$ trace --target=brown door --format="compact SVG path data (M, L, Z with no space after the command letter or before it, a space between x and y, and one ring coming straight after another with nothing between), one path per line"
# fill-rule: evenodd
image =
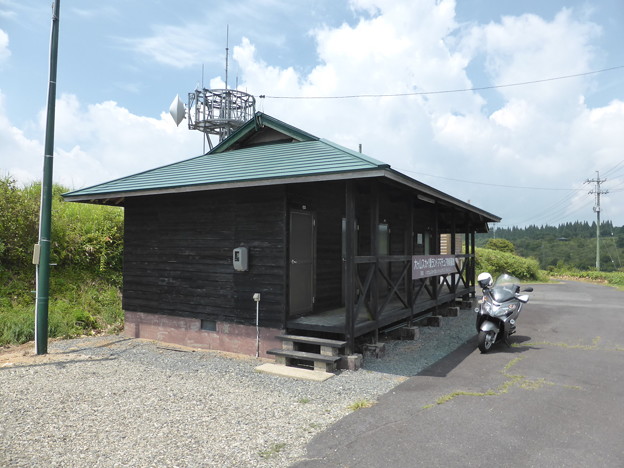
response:
M315 266L315 222L313 213L302 211L292 211L290 215L289 268L289 316L296 316L311 312L313 308L314 298Z

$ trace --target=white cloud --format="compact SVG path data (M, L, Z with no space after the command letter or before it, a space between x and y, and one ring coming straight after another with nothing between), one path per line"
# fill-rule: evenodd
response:
M112 101L82 107L74 96L64 94L57 103L57 136L56 143L58 155L56 162L58 180L76 187L117 178L177 161L200 154L202 150L202 139L199 133L190 131L185 127L186 121L177 128L168 113L162 113L159 119L137 116Z
M57 99L55 126L54 181L72 188L78 188L117 178L191 157L202 153L202 140L200 133L188 131L184 123L177 128L169 115L164 113L157 119L134 115L124 108L111 101L83 107L76 96L66 94ZM27 139L20 130L12 126L0 102L0 170L5 171L24 184L41 178L43 146L42 142ZM43 137L45 122L45 111L40 111L38 126Z
M9 36L4 30L0 29L0 66L3 62L7 61L11 54L9 47Z
M23 131L12 125L6 115L5 104L5 98L0 90L0 176L10 175L18 180L22 182L37 180L41 178L41 173L43 166L43 146L40 142L29 139L24 135Z
M584 97L591 85L591 78L584 77L498 89L496 100L486 104L488 95L471 92L427 95L423 97L370 98L321 100L290 100L268 99L260 104L262 110L314 133L355 149L362 142L367 154L389 162L393 166L458 197L501 215L511 222L519 218L500 201L500 188L479 187L423 177L417 174L435 174L487 183L545 187L570 187L592 175L595 167L610 167L617 163L618 151L623 145L624 109L620 100L600 109L587 108ZM233 52L241 69L245 85L252 93L270 96L335 96L365 94L383 94L469 88L474 86L468 76L467 68L472 61L482 57L495 84L506 84L587 72L591 70L596 60L592 43L601 34L600 27L564 8L550 21L530 14L502 19L485 25L473 25L467 32L455 22L454 1L351 0L352 9L363 14L356 24L314 30L319 64L308 74L269 65L259 58L253 44L246 39ZM542 203L539 191L525 192L515 198L523 205L517 208L530 219L533 205ZM611 214L624 214L614 203L609 207ZM579 207L571 200L567 200L568 211Z
M591 70L595 52L591 46L592 40L599 36L601 32L599 26L590 22L582 22L576 19L571 9L562 9L551 22L533 14L527 14L516 17L504 16L500 23L492 23L482 26L475 26L461 45L462 51L473 57L479 54L484 54L487 71L496 85L503 85L584 73ZM588 77L581 77L573 79L569 79L526 86L502 87L497 91L507 99L526 98L541 102L544 109L565 113L570 109L567 104L574 105L577 99L570 100L570 96L580 96L587 88Z
M70 11L77 16L84 20L96 19L100 19L107 17L119 17L119 11L114 7L110 5L99 4L94 7L90 8L71 8Z
M216 61L217 52L214 42L209 39L205 25L197 23L180 26L162 25L153 27L154 33L148 37L132 39L124 39L120 41L137 52L158 63L180 69L195 66L202 63ZM222 58L219 54L219 63Z

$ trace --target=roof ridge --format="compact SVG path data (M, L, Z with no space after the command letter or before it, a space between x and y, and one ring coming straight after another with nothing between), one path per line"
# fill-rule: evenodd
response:
M212 148L209 153L214 154L221 153L227 151L242 138L254 130L258 130L268 124L268 127L300 141L318 141L320 138L283 121L262 112L258 111L253 117L246 122L228 137Z

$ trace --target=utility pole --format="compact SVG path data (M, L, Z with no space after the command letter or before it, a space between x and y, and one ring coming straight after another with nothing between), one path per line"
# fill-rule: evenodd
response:
M37 355L47 354L48 340L48 314L49 292L50 262L52 188L53 180L53 159L56 91L58 47L60 0L56 0L53 5L50 47L49 81L48 88L47 113L44 152L43 176L41 190L41 197L39 235L38 243L35 247L33 261L36 265L36 285L35 338Z
M600 272L600 210L601 212L600 203L600 195L609 193L606 191L601 191L600 185L607 180L605 179L600 179L599 175L599 171L596 171L596 179L587 179L585 183L595 183L595 188L587 193L591 194L595 194L595 205L593 209L596 214L597 218L596 233L596 270Z

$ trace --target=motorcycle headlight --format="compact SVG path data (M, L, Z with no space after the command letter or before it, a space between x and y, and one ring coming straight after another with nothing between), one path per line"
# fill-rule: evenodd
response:
M516 304L510 304L508 305L500 308L492 313L493 316L500 317L504 316L509 315L516 309Z
M482 308L485 313L490 314L492 310L492 305L490 302L486 301L484 301L482 305Z
M508 308L506 307L500 307L492 312L491 315L497 317L505 316L507 314L508 310Z

